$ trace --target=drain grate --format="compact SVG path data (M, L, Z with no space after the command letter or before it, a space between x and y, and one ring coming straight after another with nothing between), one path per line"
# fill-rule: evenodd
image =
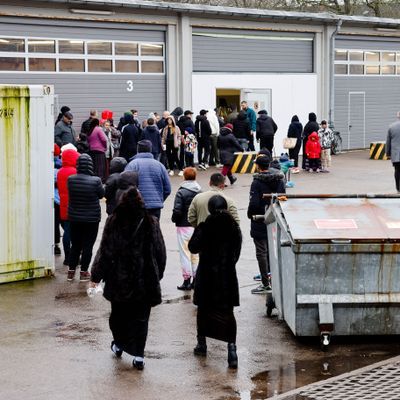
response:
M333 378L285 393L272 398L272 399L281 400L400 400L400 358L397 357Z
M323 385L305 390L298 393L306 400L345 400L352 399L356 400L360 399L365 400L400 400L400 362L391 364L373 369L369 371L334 382L327 383Z

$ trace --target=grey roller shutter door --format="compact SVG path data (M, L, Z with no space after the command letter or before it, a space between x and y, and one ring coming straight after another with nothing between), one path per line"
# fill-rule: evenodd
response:
M193 34L193 72L245 72L268 73L313 73L313 35L309 34L267 33L261 33L257 31L217 31L194 29Z

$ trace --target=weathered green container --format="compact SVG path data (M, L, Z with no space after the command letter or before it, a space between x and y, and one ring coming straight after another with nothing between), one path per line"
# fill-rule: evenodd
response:
M53 150L53 107L54 99L52 86L10 86L0 85L0 283L36 278L52 274L54 270L53 243L53 199L54 195Z

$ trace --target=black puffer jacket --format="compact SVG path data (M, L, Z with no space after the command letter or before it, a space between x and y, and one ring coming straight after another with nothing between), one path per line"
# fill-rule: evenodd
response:
M259 112L259 116L256 122L256 136L257 140L261 139L263 137L273 137L275 134L278 128L276 124L272 118L266 114L266 110L265 113Z
M236 138L241 139L245 139L249 140L251 136L251 133L250 124L244 111L240 111L237 118L232 122L233 126L233 133Z
M171 220L174 222L177 227L190 227L191 225L188 221L188 211L190 206L193 199L197 194L201 192L201 187L196 181L190 180L182 183L175 196L173 212Z
M93 163L91 157L87 154L82 154L77 161L77 174L69 177L67 182L69 198L68 213L69 221L76 222L99 222L101 219L101 211L99 199L104 198L104 189L100 178L93 175Z
M195 126L195 131L197 139L200 140L205 138L209 138L212 132L212 130L209 122L206 116L204 115L199 115L196 117Z
M192 133L195 133L195 126L191 118L187 116L181 116L177 124L181 132L181 135L184 135L186 129L190 127L192 129Z
M291 122L290 126L289 124L288 132L287 136L290 138L296 138L297 142L296 146L299 146L301 143L301 139L303 131L303 127L299 120L297 116L293 116Z
M118 182L121 172L123 172L127 164L125 158L120 157L116 157L111 160L110 165L110 175L107 179L105 184L106 211L109 216L112 213L116 205L116 198L115 198L118 187Z
M147 214L144 205L128 204L130 193L137 189L130 189L118 204L116 210L108 219L105 226L100 247L96 255L91 271L93 283L105 280L104 297L111 302L123 302L137 305L154 306L161 303L161 290L159 281L163 278L166 262L166 252L164 240L157 219Z
M252 217L256 215L264 215L268 206L269 206L270 202L269 200L263 198L263 194L274 193L286 193L284 175L281 171L271 168L266 172L258 173L254 174L253 181L250 190L250 200L247 213L249 219L251 219L251 237L257 240L267 239L267 225L262 221L253 221Z
M137 145L141 138L141 134L135 124L132 115L127 115L125 118L127 125L122 128L121 137L120 152L120 156L125 158L129 162L130 159L137 154Z
M223 165L233 165L234 157L234 152L242 152L243 150L242 146L239 143L237 139L229 128L224 127L220 129L220 134L217 142L220 153L220 160Z
M316 122L317 118L315 113L310 113L309 116L309 120L307 123L304 128L303 135L303 139L306 140L311 133L316 132L318 133L319 129L319 124Z
M228 212L223 212L216 215L209 215L205 222L201 223L197 226L189 243L189 250L195 254L200 253L200 260L196 275L195 288L193 302L200 307L215 309L222 308L228 308L239 306L239 292L237 276L235 267L241 253L242 236L239 226Z

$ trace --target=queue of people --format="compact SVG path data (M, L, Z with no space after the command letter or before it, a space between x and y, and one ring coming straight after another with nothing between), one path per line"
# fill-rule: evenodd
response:
M165 244L159 222L164 203L171 193L170 177L178 170L183 180L175 196L171 220L175 223L183 282L176 289L186 291L194 290L194 302L197 306L197 344L194 349L195 356L207 355L207 337L226 342L228 347L228 367L237 368L235 307L239 306L239 292L235 266L240 256L242 236L238 211L234 201L225 194L226 176L232 185L236 180L231 171L234 159L234 153L254 148L254 137L262 143L262 148L255 161L257 172L253 178L247 215L251 222L251 236L254 242L259 273L260 286L252 290L252 294L262 294L271 290L271 278L269 264L267 227L254 217L264 213L268 203L262 196L266 193L285 193L285 177L278 162L273 160L274 136L278 128L266 110L260 110L258 120L254 112L243 101L242 109L230 123L225 123L213 112L201 110L193 123L193 112L178 107L172 113L152 114L143 124L139 123L136 109L124 114L116 128L113 123L111 110L104 110L100 121L94 109L89 118L82 125L79 137L72 126L73 116L69 108L64 106L55 128L55 149L60 152L61 160L55 155L55 188L58 192L57 200L63 234L64 264L68 266L67 280L73 282L80 264L79 281L89 281L92 288L105 281L104 297L111 302L110 328L113 336L111 349L118 358L125 352L133 356L133 366L140 370L144 367L144 354L151 308L161 303L160 281L164 273L166 262ZM330 132L324 124L316 131L316 118L311 118L307 128L310 132L304 145L307 154L305 168L321 168L316 158L322 154L329 144ZM207 170L212 162L223 169L210 175L209 190L204 192L196 180L197 171L194 167L194 156L197 149L199 170ZM101 244L89 273L89 268L101 218L100 201L105 196L107 219L102 236ZM297 117L293 117L287 136L297 138L293 151L295 162L305 134ZM325 151L324 167L329 168L329 157Z

